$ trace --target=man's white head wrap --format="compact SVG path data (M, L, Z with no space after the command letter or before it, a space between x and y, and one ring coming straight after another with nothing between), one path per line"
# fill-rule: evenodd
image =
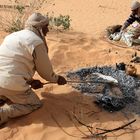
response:
M28 29L32 31L42 38L46 46L47 48L47 46L46 42L45 37L42 31L42 27L45 25L48 25L49 24L49 20L47 16L43 16L42 14L38 13L33 13L32 15L28 17L27 21L25 23L25 29Z
M134 0L133 2L132 0L131 9L132 10L137 10L135 9L140 8L140 2Z
M25 26L32 26L38 28L42 28L42 26L49 24L49 21L47 16L44 16L39 13L34 13L30 16L29 16L25 24Z

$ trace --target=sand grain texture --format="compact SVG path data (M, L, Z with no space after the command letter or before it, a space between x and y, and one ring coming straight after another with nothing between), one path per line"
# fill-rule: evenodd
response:
M44 5L42 9L41 8L42 13L52 12L53 11L55 15L64 14L62 15L69 14L72 20L71 25L72 29L70 31L62 33L58 32L50 32L46 38L49 48L49 55L53 65L55 72L64 75L69 71L75 70L83 67L109 65L114 65L120 62L128 63L131 59L132 54L134 54L136 50L129 48L121 48L111 44L101 39L101 35L105 28L110 25L118 24L122 24L129 15L130 10L129 6L131 1L127 0L120 1L116 0L70 0L52 0L48 5ZM32 140L30 139L39 140L81 140L84 135L79 131L79 129L86 134L89 135L91 134L87 131L87 128L78 123L73 117L72 112L74 112L78 117L81 120L88 125L92 125L94 128L98 127L102 128L111 129L120 126L125 123L135 118L137 119L136 123L132 124L131 128L137 131L132 132L132 130L125 130L119 131L112 133L107 134L107 140L139 140L140 134L140 121L139 117L133 114L128 114L127 117L121 112L109 113L99 108L93 104L93 98L85 96L81 94L70 86L71 85L59 86L54 84L50 84L41 89L36 90L37 94L44 103L43 107L30 114L26 116L11 120L4 126L6 127L0 129L0 140ZM5 34L1 32L0 42L2 41ZM138 73L140 74L140 68L139 64L136 65ZM35 77L39 78L43 81L36 73ZM92 111L97 112L92 114L91 115ZM140 55L140 52L137 54Z

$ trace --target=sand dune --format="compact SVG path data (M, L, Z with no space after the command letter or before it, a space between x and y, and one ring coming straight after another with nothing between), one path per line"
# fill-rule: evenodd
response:
M71 25L72 30L65 32L50 32L46 38L49 48L49 55L53 65L55 72L56 72L65 76L67 72L85 67L94 66L110 65L115 66L115 63L123 62L127 63L131 60L131 56L135 53L135 50L131 48L124 48L118 47L107 42L100 38L105 28L110 25L117 24L122 24L126 18L129 14L130 10L130 0L125 0L121 1L115 0L70 0L72 1L64 0L59 1L55 0L52 0L41 9L41 13L51 12L53 11L55 15L64 14L69 14L72 20ZM9 121L4 127L0 129L0 140L32 140L30 139L38 140L80 140L86 135L91 135L87 128L81 124L77 122L72 113L73 111L79 119L88 125L93 125L94 131L92 132L97 132L96 127L104 128L109 129L114 128L120 126L125 123L136 118L137 122L132 125L132 129L137 131L123 130L112 133L107 134L107 140L125 140L139 140L140 134L139 135L140 130L139 129L140 121L139 117L134 114L127 114L127 118L122 111L118 112L110 113L102 110L93 103L94 98L83 95L79 92L72 88L69 84L65 86L59 86L54 84L50 84L45 86L41 89L36 90L37 94L43 102L43 107L36 111L28 115ZM2 41L5 34L1 33L0 41ZM140 68L139 64L136 65L139 74L140 72ZM36 73L35 77L43 81ZM139 56L140 52L137 52ZM103 139L102 137L97 139Z

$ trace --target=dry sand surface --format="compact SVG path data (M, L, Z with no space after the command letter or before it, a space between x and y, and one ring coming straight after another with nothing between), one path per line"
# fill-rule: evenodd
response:
M115 63L123 62L128 63L131 59L131 55L135 53L135 50L130 48L124 48L118 47L107 42L101 39L102 33L107 26L115 24L122 24L129 14L130 10L130 0L60 0L50 0L48 4L44 5L40 12L45 13L53 11L55 15L63 14L64 15L69 14L72 20L71 25L72 30L63 33L57 32L50 32L46 38L48 43L49 49L49 55L51 59L55 72L61 74L65 76L66 72L78 69L84 67L94 66L96 65L100 66L107 65L115 65ZM30 114L23 117L17 118L10 121L4 126L6 127L0 129L0 140L80 140L87 135L92 135L87 128L75 120L72 112L74 112L79 119L85 124L93 126L93 133L97 132L96 127L110 129L121 126L122 124L126 123L131 120L136 119L138 120L130 126L131 129L116 131L118 132L108 133L105 137L93 138L88 138L94 140L105 140L103 139L112 140L140 140L140 121L139 117L134 114L125 115L121 112L110 113L102 110L93 103L93 97L88 97L82 94L74 89L69 85L59 86L54 84L50 84L41 89L36 90L37 94L43 102L43 107ZM2 41L6 33L1 33L0 41ZM137 63L138 74L140 74L140 67ZM43 81L36 73L35 77Z

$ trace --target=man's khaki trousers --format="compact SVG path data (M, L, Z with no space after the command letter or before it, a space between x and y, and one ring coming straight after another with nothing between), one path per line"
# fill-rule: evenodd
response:
M42 105L40 100L38 96L34 93L34 91L30 89L26 91L13 91L1 88L0 89L0 98L3 99L9 99L11 103L10 104L6 104L1 107L0 108L0 125L8 121L10 118L14 118L20 116L31 113L34 110L38 109Z

